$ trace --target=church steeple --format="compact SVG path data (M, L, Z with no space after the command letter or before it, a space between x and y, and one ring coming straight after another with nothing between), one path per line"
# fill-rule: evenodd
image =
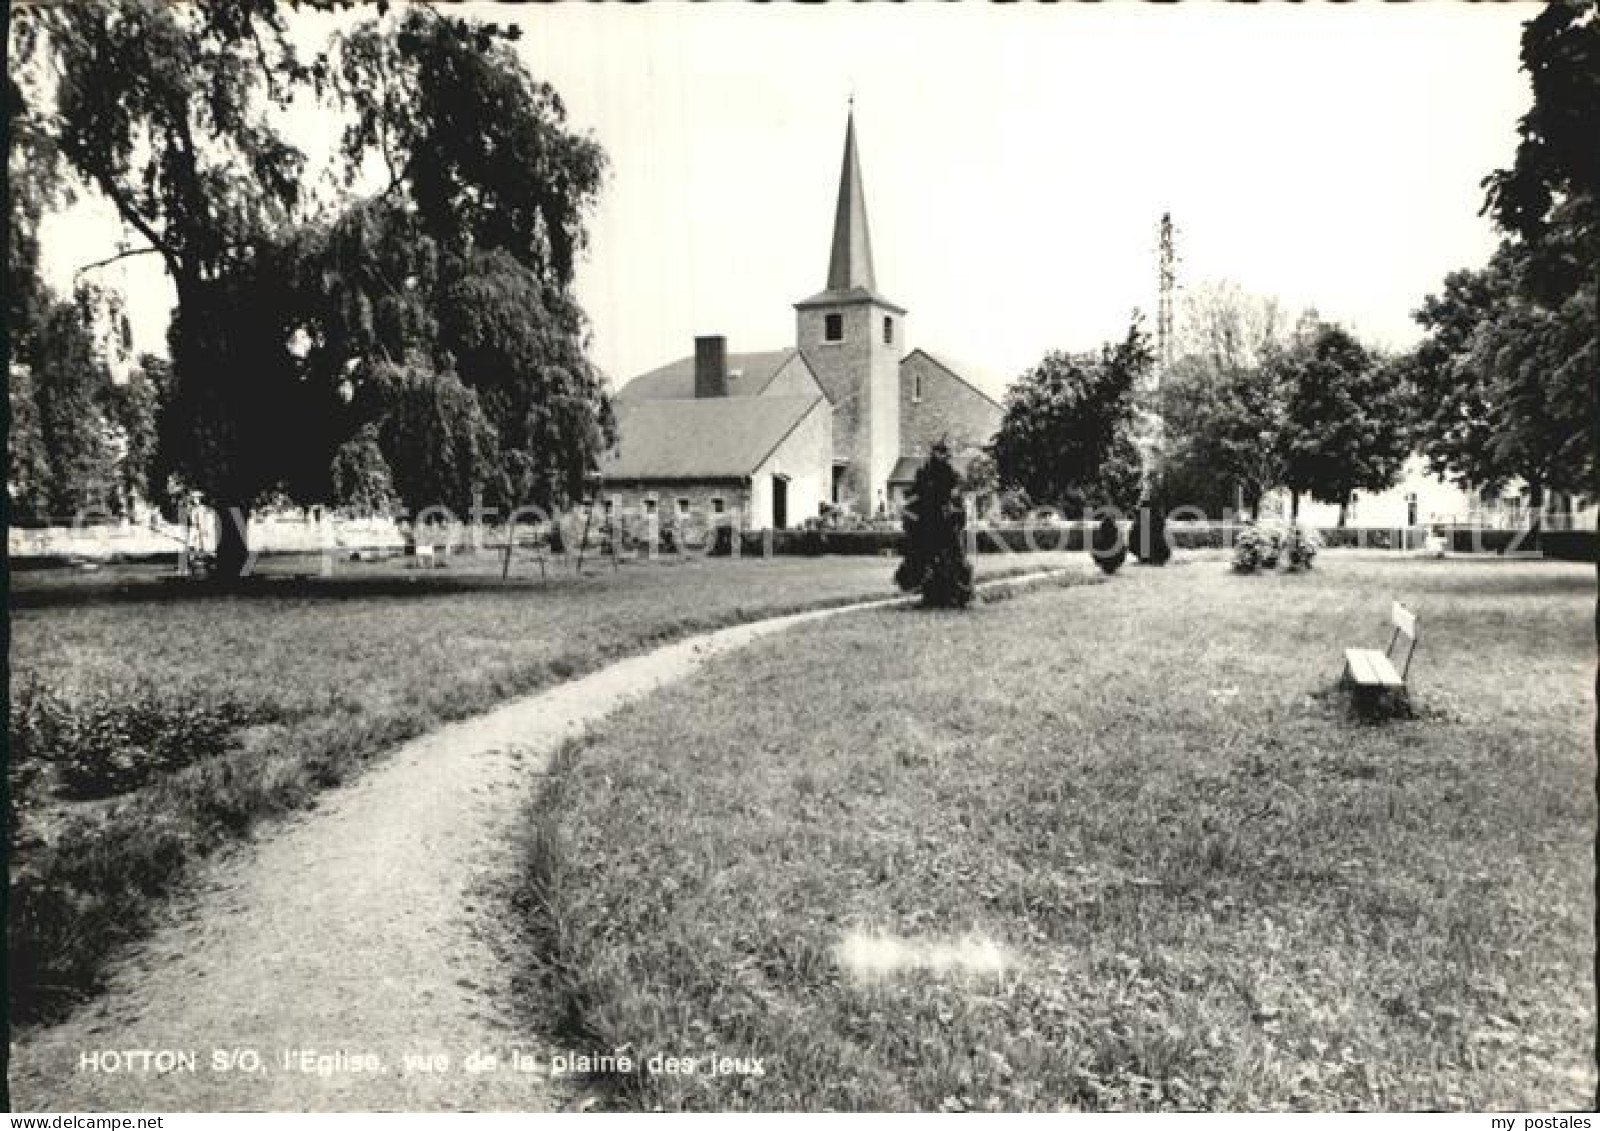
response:
M877 293L852 105L847 121L826 289L796 304L796 344L832 405L834 501L852 503L860 513L869 513L885 502L888 479L900 455L900 360L906 350L905 310Z
M852 104L848 119L837 201L827 287L831 291L846 291L858 288L868 291L875 290L870 238L860 164L856 146Z

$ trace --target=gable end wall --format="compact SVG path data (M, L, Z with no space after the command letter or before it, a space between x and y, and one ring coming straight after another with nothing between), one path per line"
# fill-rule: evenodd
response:
M953 454L962 454L985 447L999 428L1003 411L986 397L952 375L942 366L923 353L914 351L900 363L900 395L901 455L925 457L934 442L945 437ZM921 401L914 400L918 374L922 377Z

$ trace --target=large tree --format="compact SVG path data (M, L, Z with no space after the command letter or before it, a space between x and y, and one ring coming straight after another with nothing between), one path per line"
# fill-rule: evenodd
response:
M1291 515L1296 518L1302 493L1340 507L1339 523L1343 526L1350 497L1358 490L1378 492L1393 486L1411 446L1404 412L1408 402L1397 370L1383 364L1348 331L1333 324L1317 323L1269 360L1284 393L1283 484L1291 492Z
M1187 290L1179 309L1176 357L1163 373L1156 407L1161 417L1160 488L1169 503L1199 507L1208 514L1223 514L1242 494L1245 504L1258 511L1261 496L1281 484L1282 405L1274 374L1265 369L1266 359L1288 342L1290 317L1276 298L1250 293L1228 280L1207 280Z
M1595 144L1595 123L1600 120L1600 10L1592 0L1561 0L1543 7L1523 28L1522 65L1532 81L1533 104L1519 124L1519 143L1512 166L1486 177L1485 207L1508 237L1483 269L1453 272L1415 314L1427 333L1407 362L1418 393L1420 440L1434 468L1472 486L1493 488L1520 478L1537 514L1550 490L1593 495L1600 489L1600 207L1600 145Z
M604 164L598 146L569 132L555 91L532 80L505 42L514 32L420 6L368 20L342 37L331 55L301 60L275 0L171 5L155 0L28 11L29 35L49 62L34 101L54 103L39 117L78 176L104 194L143 243L128 252L160 255L178 293L169 341L174 372L160 431L161 465L224 512L218 570L231 576L246 562L245 521L257 501L275 492L308 501L336 500L359 454L413 465L390 478L413 485L411 502L460 504L462 482L427 483L426 472L446 452L491 451L492 469L475 455L467 486L553 501L572 491L593 461L607 425L603 392L585 358L585 322L571 294L572 270ZM277 128L293 100L336 96L351 122L340 148L346 186L360 190L375 158L390 174L374 202L340 201L333 214L314 215L303 190L309 161ZM430 407L439 414L419 432L415 414ZM436 446L419 453L409 443L421 435Z
M1130 508L1139 499L1140 457L1133 440L1136 386L1154 362L1149 340L1136 318L1122 342L1105 344L1097 354L1074 354L1052 351L1008 390L1002 421L989 449L1002 487L1024 490L1033 501L1053 505L1074 518L1098 507Z
M29 306L27 321L12 329L10 461L8 483L12 512L20 518L71 520L83 514L125 514L134 494L142 492L142 478L154 416L153 393L142 371L136 369L120 384L113 379L112 366L121 359L126 326L115 303L108 324L93 289L83 288L70 300L57 300L44 288L38 292L45 306Z
M1452 272L1439 294L1428 296L1415 315L1427 334L1403 363L1414 390L1420 447L1436 471L1479 489L1495 489L1520 479L1537 509L1547 490L1582 492L1591 489L1596 459L1596 431L1589 385L1598 366L1592 288L1578 288L1553 308L1532 297L1527 245L1507 242L1482 270Z
M1207 366L1214 372L1259 367L1273 349L1286 343L1290 327L1289 315L1276 297L1251 293L1232 280L1208 278L1186 289L1179 307L1176 335L1177 356Z
M600 375L587 359L587 323L571 291L575 265L586 243L585 216L598 194L606 163L598 144L567 129L564 104L553 87L532 78L508 46L518 30L442 17L432 9L409 9L397 19L368 21L343 40L340 55L340 90L355 113L343 147L352 164L379 153L390 180L380 203L401 203L412 239L435 250L432 290L418 283L437 319L429 346L436 368L447 369L473 395L495 434L495 464L487 495L503 505L559 506L578 493L611 433L611 418Z
M1524 25L1521 48L1522 69L1530 76L1533 104L1519 123L1519 142L1512 166L1486 177L1486 208L1503 229L1526 243L1529 251L1528 291L1554 306L1581 289L1592 288L1600 274L1600 146L1595 142L1596 123L1600 121L1600 5L1593 0L1553 0Z
M1526 301L1512 308L1484 348L1493 351L1506 399L1521 407L1514 411L1525 439L1517 445L1555 447L1566 457L1541 486L1587 494L1600 493L1600 145L1594 140L1600 116L1600 5L1593 0L1555 0L1526 23L1521 44L1522 69L1529 75L1534 102L1519 124L1519 143L1512 166L1487 177L1485 207L1520 246L1522 265L1517 292Z
M223 508L238 507L242 516L275 479L272 450L297 450L297 445L266 442L266 434L289 435L312 406L297 403L299 390L284 380L270 381L281 345L263 334L250 286L255 249L292 220L306 163L273 126L266 108L285 105L308 77L286 37L283 8L269 0L175 6L153 0L118 0L112 3L18 10L19 45L38 51L30 106L77 177L110 200L138 244L126 251L159 255L177 291L177 308L170 337L175 387L164 439L189 441L187 457L179 460L188 481ZM244 525L224 521L223 569L237 570L245 560Z
M1262 497L1282 484L1286 402L1277 370L1263 364L1219 366L1200 355L1185 355L1168 368L1161 387L1164 447L1162 466L1163 496L1174 505L1198 506L1208 514L1219 514L1233 505L1236 488L1245 506L1258 517Z

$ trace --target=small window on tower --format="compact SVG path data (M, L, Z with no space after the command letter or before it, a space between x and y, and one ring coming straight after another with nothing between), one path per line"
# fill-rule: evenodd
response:
M825 314L824 337L825 342L842 342L844 337L842 314Z
M719 515L724 513L725 505L723 497L712 497L711 504L713 513Z
M921 402L923 394L922 374L920 369L914 372L913 379L913 389L912 396L913 402Z
M894 340L894 334L893 321L892 317L886 316L883 319L883 342L887 345L892 345Z

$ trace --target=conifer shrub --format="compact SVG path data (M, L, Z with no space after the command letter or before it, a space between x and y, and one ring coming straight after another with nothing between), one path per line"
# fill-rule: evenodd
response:
M1172 553L1166 530L1164 507L1157 502L1145 502L1140 504L1135 514L1131 537L1130 549L1135 558L1143 565L1163 566L1170 560Z
M1100 521L1093 534L1091 544L1091 555L1098 567L1107 575L1114 574L1125 561L1127 554L1127 545L1117 524L1109 515Z
M964 536L966 516L959 494L960 477L950 465L948 447L942 441L934 445L928 458L917 472L903 514L902 559L894 578L901 591L920 593L925 607L964 608L970 604L973 594L973 569L967 557Z

